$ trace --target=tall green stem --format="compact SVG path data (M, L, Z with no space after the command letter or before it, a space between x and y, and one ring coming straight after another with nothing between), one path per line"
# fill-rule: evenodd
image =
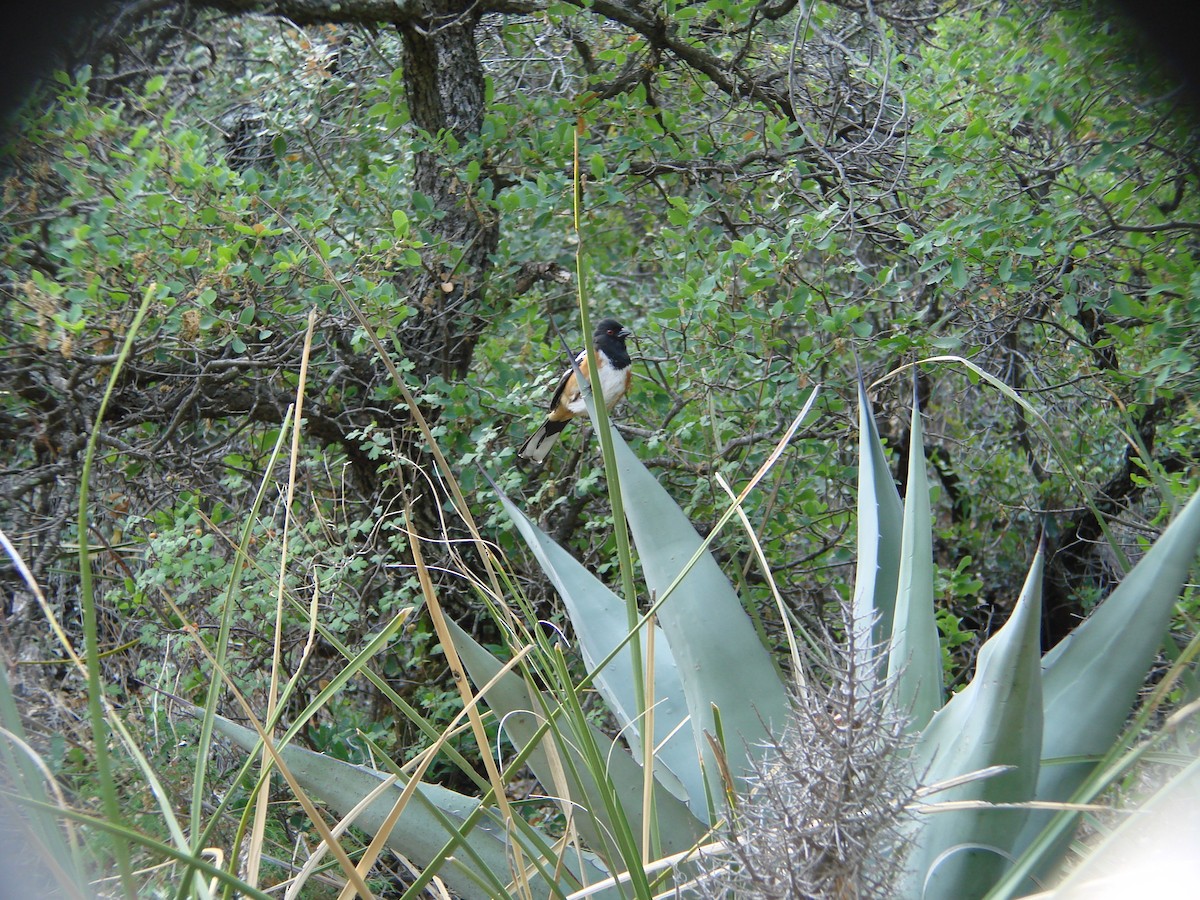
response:
M585 343L590 385L591 405L600 442L608 492L613 516L614 538L617 550L623 595L626 603L628 624L631 632L630 646L639 717L645 710L645 678L640 629L643 624L634 579L631 547L620 488L618 469L609 426L608 412L604 402L594 402L597 397L604 398L594 344L589 338ZM587 301L587 279L589 272L581 224L582 190L579 149L582 120L574 135L573 159L574 163L573 219L577 240L576 256L578 299L582 333L590 337L592 330Z
M80 482L77 526L82 618L88 687L88 709L96 760L98 787L106 818L116 826L122 822L120 802L114 782L108 749L109 731L105 708L104 689L101 677L98 614L94 591L88 539L89 517L89 485L91 470L108 404L150 303L157 292L157 285L152 283L147 287L141 303L127 332L100 403L86 446ZM128 896L137 896L131 867L129 841L117 830L110 833L111 844L117 863L123 888Z

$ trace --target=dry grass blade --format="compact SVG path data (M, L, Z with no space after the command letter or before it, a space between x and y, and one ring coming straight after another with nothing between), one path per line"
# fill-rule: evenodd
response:
M297 469L300 452L303 407L316 313L314 308L309 314L302 352L295 402L288 478L282 530L273 640L272 645L272 660L266 718L269 723L275 720L277 710L282 653L285 585L288 559L288 538L292 521ZM261 764L263 783L258 792L245 864L247 881L257 887L258 883L270 798L270 771L269 758L264 749ZM296 676L303 667L312 644L312 631L315 626L310 626L309 641L298 665Z
M406 520L411 550L425 601L458 690L462 698L480 754L493 789L493 795L506 822L513 822L514 814L508 802L504 783L490 750L489 741L476 705L477 701L458 655L421 552L421 536L412 528L411 509L406 509ZM519 844L514 841L512 845L514 857L514 870L517 874L516 885L522 896L533 897L524 875L525 869Z

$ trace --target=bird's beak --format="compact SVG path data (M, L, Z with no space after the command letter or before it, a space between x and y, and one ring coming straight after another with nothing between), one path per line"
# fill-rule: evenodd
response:
M622 327L617 336L620 338L625 338L632 337L634 333L629 329L625 327Z

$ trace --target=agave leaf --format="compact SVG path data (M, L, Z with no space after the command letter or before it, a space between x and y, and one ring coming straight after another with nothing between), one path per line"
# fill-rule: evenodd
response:
M1123 728L1147 672L1164 637L1176 601L1200 545L1200 495L1199 491L1114 591L1072 633L1044 656L1043 669L1046 722L1041 773L1036 794L1039 800L1066 801L1091 773L1094 763L1053 763L1059 758L1079 756L1101 757L1111 746ZM1049 821L1052 813L1038 813L1032 816L1017 847L1023 850Z
M443 847L477 813L482 801L433 784L421 783L386 840L389 847L422 867L438 858ZM437 875L466 900L491 900L504 894L498 888L511 880L509 831L486 812L462 839L471 851L459 850L442 863ZM289 744L279 748L281 758L301 786L343 816L388 778L383 772L348 763ZM377 832L400 796L404 785L395 782L355 818L356 826L368 832ZM216 715L213 720L215 730L251 753L260 746L257 732ZM606 878L607 872L591 856L583 856L588 884ZM548 898L553 894L550 885L535 872L528 878L535 897ZM580 866L574 855L564 854L562 862L577 880ZM553 840L542 835L543 846L553 845ZM550 865L559 865L557 858Z
M1059 756L1106 752L1123 724L1165 634L1170 616L1200 545L1200 495L1199 491L1115 590L1071 634L1045 655L1043 662L1047 719L1046 752Z
M592 725L586 738L568 733L567 740L556 743L560 756L568 756L561 770L568 784L558 784L545 750L540 745L527 756L527 763L547 791L567 790L568 796L560 798L561 804L575 807L575 821L588 844L597 851L604 847L618 828L626 828L636 834L641 834L645 769L625 749ZM537 735L552 703L541 693L532 694L524 679L509 671L487 691L485 699L501 721L503 729L519 750L536 740L553 740L553 732ZM688 808L686 804L656 782L654 789L655 817L663 854L683 852L696 845L709 830ZM488 683L502 668L501 662L454 623L448 620L455 644L470 675L478 686ZM613 823L599 785L579 749L584 739L593 741L606 761L605 788L611 788L626 821ZM559 716L558 726L569 731L572 722ZM582 806L585 815L577 813Z
M934 612L934 574L930 496L923 442L923 432L914 377L913 401L907 491L905 499L897 589L888 660L888 676L895 686L895 702L910 716L910 728L920 731L943 704L942 677L942 656Z
M731 584L707 550L681 579L681 572L702 547L702 540L679 507L614 429L612 434L623 500L645 578L654 602L663 601L657 613L678 667L691 717L693 737L713 796L724 796L727 788L720 778L720 767L707 735L717 736L714 707L718 710L725 741L725 761L732 776L739 780L751 771L751 754L759 755L770 729L782 729L789 710L786 688Z
M982 801L989 803L1020 803L1033 799L1042 744L1042 706L1039 637L1043 556L1038 551L1010 620L981 648L975 676L967 686L936 713L921 734L915 755L917 772L929 786L954 780L998 766L1009 767L1000 775L972 780L934 795L931 802ZM973 808L920 814L899 896L957 900L982 896L1004 868L1025 817L1024 809Z
M852 608L854 653L862 664L877 658L876 645L892 632L900 564L904 511L876 426L871 405L860 373L858 382L860 439L857 509L857 563Z
M508 498L496 491L502 504L562 599L574 626L583 661L622 729L631 732L630 745L637 759L641 750L641 720L637 719L638 699L632 673L631 652L625 640L629 632L625 603L523 514ZM679 727L689 715L680 675L662 629L656 626L651 630L654 637L654 743L657 748L655 770L659 779L677 795L684 796L698 815L706 814L707 805L703 776L689 729ZM622 648L608 665L597 671L597 664L608 657L619 644Z

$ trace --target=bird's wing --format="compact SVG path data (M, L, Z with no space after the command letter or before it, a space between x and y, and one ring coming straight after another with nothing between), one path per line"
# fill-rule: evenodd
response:
M561 418L569 418L573 415L567 410L567 405L579 392L574 368L569 368L563 375L557 387L549 405L550 415L553 420L557 412ZM576 357L576 361L581 373L585 378L589 378L589 372L587 358L585 352Z

